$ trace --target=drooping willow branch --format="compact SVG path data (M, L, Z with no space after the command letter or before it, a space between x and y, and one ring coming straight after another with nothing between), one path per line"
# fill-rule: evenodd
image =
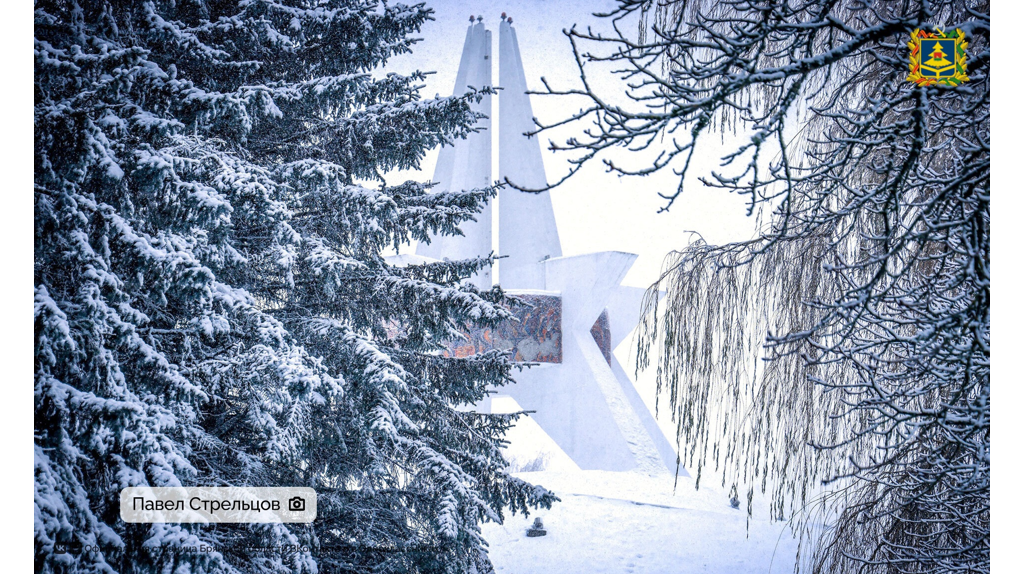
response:
M674 168L680 186L663 194L666 210L679 199L697 143L714 131L733 129L748 139L723 158L721 171L700 178L704 185L748 195L751 209L771 209L770 224L750 242L713 246L698 240L668 258L663 276L650 292L639 347L640 365L657 364L658 386L669 394L684 464L695 467L699 479L709 466L727 482L747 484L749 514L755 490L769 491L772 517L793 516L809 505L823 505L826 525L811 562L817 571L920 572L985 571L988 567L989 387L989 108L988 3L962 1L817 2L808 0L699 2L623 0L609 16L615 35L569 30L583 87L545 92L587 97L591 105L556 125L592 122L578 136L553 147L573 154L570 175L595 159L621 175L641 175ZM940 24L963 30L969 40L969 82L956 87L919 87L906 81L906 42L912 30ZM614 105L593 90L587 63L616 64L632 105ZM621 148L658 151L655 161L631 166ZM636 41L622 27L638 17L646 34ZM814 529L804 513L805 534Z

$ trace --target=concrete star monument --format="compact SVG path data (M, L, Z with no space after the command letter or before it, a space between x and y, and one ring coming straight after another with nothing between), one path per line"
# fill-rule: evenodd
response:
M492 348L511 350L515 360L539 363L514 375L516 383L499 390L516 401L554 441L581 469L654 472L675 471L676 454L611 350L623 341L639 320L643 289L619 285L638 256L628 253L610 251L563 257L549 192L526 193L507 187L499 192L497 238L492 231L492 205L462 227L464 237L439 237L417 248L417 257L401 257L404 261L458 259L486 256L493 250L506 257L497 263L500 283L504 290L529 302L532 306L514 326L471 335L466 343L452 348L457 357ZM498 179L531 189L547 185L538 138L523 135L535 127L517 36L511 20L503 15L499 30L499 58ZM474 108L489 117L479 124L485 129L440 151L434 175L438 190L484 187L491 183L492 138L491 97L486 95ZM470 20L454 90L459 95L469 88L492 85L491 33L479 18ZM470 278L478 287L487 289L493 285L490 268ZM490 399L477 407L488 412Z

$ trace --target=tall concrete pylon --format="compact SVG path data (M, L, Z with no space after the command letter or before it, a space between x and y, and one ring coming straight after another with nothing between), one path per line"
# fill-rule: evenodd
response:
M506 257L498 263L500 282L504 288L521 289L545 289L545 260L562 256L550 192L528 193L507 186L499 192L499 222L498 253ZM546 186L547 181L538 137L528 137L523 134L535 128L516 31L507 19L502 19L499 32L499 107L499 181L508 180L521 187L536 189Z
M535 297L552 303L545 315L555 323L529 327L527 335L544 344L543 358L519 360L538 363L515 374L515 383L494 390L494 396L510 398L533 419L579 468L619 471L635 470L653 474L674 470L676 454L619 361L598 342L607 340L611 350L626 338L638 321L643 290L620 285L637 255L613 251L562 256L550 192L532 193L506 188L499 192L498 254L507 257L499 261L500 285L511 294ZM539 139L523 135L535 128L516 32L509 19L502 18L499 37L499 72L498 149L499 181L507 179L521 187L537 189L547 185ZM485 119L477 125L486 129L441 150L434 175L438 191L478 188L491 184L491 120ZM416 248L419 259L464 259L488 255L493 247L490 204L475 221L461 224L465 237L439 237ZM491 84L490 34L479 20L468 29L454 94L464 94L469 86L480 87ZM496 328L480 340L494 349L515 339L516 350L523 340L519 333L509 336ZM471 279L480 288L490 288L492 279L489 268ZM489 116L492 110L489 96L473 108ZM475 407L487 413L494 404L487 398ZM408 255L391 258L395 265L414 262ZM471 353L484 350L471 344ZM548 348L557 339L557 348Z
M487 116L476 123L481 130L440 150L433 178L436 183L435 191L464 190L488 187L493 183L491 166L492 148L491 116L492 106L491 95L485 95L480 102L471 105L471 109ZM488 256L492 250L492 207L490 201L474 220L460 224L463 236L436 236L429 244L419 243L415 253L426 258L459 260ZM483 22L479 20L468 28L453 95L463 95L470 87L481 88L492 85L491 32L485 29ZM470 279L480 289L489 289L492 285L492 271L488 266Z

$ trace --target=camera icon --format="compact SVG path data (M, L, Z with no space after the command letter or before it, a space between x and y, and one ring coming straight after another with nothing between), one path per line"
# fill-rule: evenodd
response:
M305 502L304 498L297 496L288 499L288 510L292 512L305 512Z

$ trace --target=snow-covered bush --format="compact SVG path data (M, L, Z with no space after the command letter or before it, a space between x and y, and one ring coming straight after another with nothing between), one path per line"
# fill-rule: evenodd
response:
M552 495L507 475L500 445L512 417L480 415L455 408L482 399L486 385L508 382L510 364L496 353L461 360L439 356L442 341L471 323L491 324L508 317L500 290L481 292L460 282L487 261L451 262L394 269L379 256L382 249L435 233L452 234L496 192L485 189L431 193L422 182L386 187L382 172L416 167L426 150L469 134L477 118L468 105L479 93L422 101L416 91L423 74L383 75L372 71L394 55L409 51L429 9L369 0L36 1L35 7L35 570L43 572L248 572L321 571L458 572L489 567L477 524L532 505L550 506ZM118 491L136 485L311 486L319 491L318 518L312 525L126 525L118 519ZM308 545L314 552L253 554L245 546ZM99 552L60 552L64 545L96 546ZM175 552L203 544L215 552Z

